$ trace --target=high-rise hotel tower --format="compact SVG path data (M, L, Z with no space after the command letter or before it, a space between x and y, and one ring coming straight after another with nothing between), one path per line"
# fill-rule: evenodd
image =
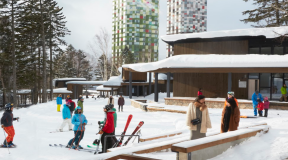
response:
M207 31L207 0L167 0L167 33L168 35L173 34L194 33ZM167 45L167 57L173 56L173 47L169 45Z
M127 47L135 58L137 62L152 62L158 60L158 48L159 10L159 0L113 0L113 24L112 47L112 59L115 64L119 67L124 63L123 58L123 54L127 54Z

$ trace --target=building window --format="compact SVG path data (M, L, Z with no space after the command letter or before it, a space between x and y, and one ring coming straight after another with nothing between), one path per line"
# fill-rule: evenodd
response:
M259 79L259 73L249 73L249 79Z
M284 47L274 47L274 53L273 51L274 55L283 55L284 49Z
M268 55L272 54L272 52L271 47L261 47L261 54L265 54Z
M259 54L260 52L259 47L255 48L249 48L249 53L252 54Z

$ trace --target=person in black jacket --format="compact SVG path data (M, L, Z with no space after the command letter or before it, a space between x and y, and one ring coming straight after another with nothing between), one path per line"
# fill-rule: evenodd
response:
M19 118L20 117L14 118L13 117L13 103L9 103L5 105L5 111L1 119L1 126L5 131L8 135L4 141L3 146L4 147L15 147L14 143L13 145L13 140L15 133L15 131L13 125L13 120L18 120Z

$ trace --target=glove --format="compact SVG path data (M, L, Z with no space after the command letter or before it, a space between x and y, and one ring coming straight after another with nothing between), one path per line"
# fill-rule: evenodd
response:
M4 128L4 125L2 123L1 128Z
M98 125L102 124L100 123L102 122L98 121Z
M101 132L100 130L98 134L102 134L105 133L101 130Z

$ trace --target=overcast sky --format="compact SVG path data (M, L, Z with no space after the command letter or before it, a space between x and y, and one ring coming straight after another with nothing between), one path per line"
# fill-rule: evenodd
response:
M63 6L63 11L67 21L67 27L72 32L70 36L65 37L65 39L68 43L73 45L76 49L80 49L85 51L89 53L91 52L88 45L92 40L94 35L98 32L99 28L103 27L107 29L112 34L112 0L56 0L61 8ZM239 20L246 17L242 15L242 11L255 8L256 7L252 5L252 1L248 2L244 2L243 0L208 0L208 25L207 27L208 31L214 31L236 29L251 28L250 24L245 24ZM166 17L167 11L166 6L167 0L160 0L160 19L160 31L159 36L166 34ZM159 49L159 60L166 58L165 43L160 40Z

